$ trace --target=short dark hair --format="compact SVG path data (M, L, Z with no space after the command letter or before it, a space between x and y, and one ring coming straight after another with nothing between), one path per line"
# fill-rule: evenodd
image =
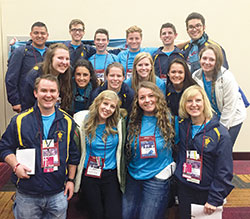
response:
M94 38L95 39L97 34L99 33L104 34L106 35L108 40L109 40L109 34L107 30L103 28L98 28L100 29L97 29L95 33Z
M118 62L112 62L114 63L109 64L106 69L105 74L107 77L109 73L109 72L112 67L116 67L122 70L123 77L124 75L125 77L125 72L124 68L122 64Z
M59 93L60 87L59 89L60 85L59 87L59 82L56 76L55 76L51 74L44 74L40 76L41 77L36 78L34 86L34 89L37 93L38 87L38 86L41 80L43 79L48 80L54 82L56 82L58 91Z
M162 29L166 28L170 28L174 31L175 35L177 33L176 30L175 26L171 23L164 23L161 27L160 31L160 35L161 35Z
M188 15L188 18L187 16L185 23L186 21L186 27L188 27L188 21L193 19L197 19L201 20L201 21L204 27L205 23L205 18L201 14L196 12L192 12L192 13Z
M31 27L31 31L33 31L33 28L37 26L38 27L45 27L46 31L48 31L47 27L43 22L37 21L39 22L35 22Z
M74 24L75 25L81 24L83 27L83 31L85 31L85 26L83 22L84 21L82 21L79 19L74 19L70 22L69 26L69 30L71 30L71 28Z

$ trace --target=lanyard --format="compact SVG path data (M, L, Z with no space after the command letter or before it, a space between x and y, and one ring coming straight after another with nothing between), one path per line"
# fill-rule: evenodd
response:
M104 68L99 70L103 71L105 70L105 68L107 60L108 54L106 54L104 65ZM96 73L96 53L94 56L94 70Z
M33 46L32 47L33 53L35 60L35 61L37 65L37 59L35 50Z
M104 161L105 163L106 153L106 148L107 138L105 139L104 152ZM91 141L90 143L90 152L89 157L91 157L92 145Z
M159 69L160 73L160 79L162 76L162 72L160 60L160 57L158 56Z
M41 132L40 125L42 127L41 123L38 117L37 112L36 114L36 118L38 122L38 131L40 134L40 146L42 144L42 140L43 132ZM59 123L57 120L57 127L56 134L58 132L59 128ZM57 134L57 142L59 142L58 139L59 138ZM45 140L46 142L46 139Z
M127 77L127 73L130 72L132 72L128 69L128 65L129 55L129 50L128 52L126 62L126 79Z
M205 139L206 127L206 123L204 119L203 126L204 124L203 137L202 143L201 156L201 169L202 167L203 159L203 155L204 145ZM186 139L186 153L188 149L188 138L190 130L191 125L191 121L190 123L187 130Z
M152 136L155 136L155 134L157 126L157 120L156 123L154 130L154 135ZM141 127L140 130L139 137L142 137L140 136L141 134Z

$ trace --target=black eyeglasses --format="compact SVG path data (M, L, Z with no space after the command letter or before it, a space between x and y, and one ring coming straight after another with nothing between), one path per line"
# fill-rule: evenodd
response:
M71 31L76 33L77 32L81 33L82 32L85 30L81 29L74 28L72 29L71 30Z

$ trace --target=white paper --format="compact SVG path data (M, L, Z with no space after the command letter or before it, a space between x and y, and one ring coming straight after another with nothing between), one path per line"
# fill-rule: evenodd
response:
M191 204L191 216L192 214L191 218L200 219L222 219L222 213L223 209L222 206L217 207L217 208L214 213L210 214L212 215L205 214L203 210L204 210L204 205Z
M31 169L31 172L27 172L28 175L34 175L35 173L35 148L30 148L32 149L25 149L19 150L21 149L16 150L16 156L18 163L19 163L26 166Z

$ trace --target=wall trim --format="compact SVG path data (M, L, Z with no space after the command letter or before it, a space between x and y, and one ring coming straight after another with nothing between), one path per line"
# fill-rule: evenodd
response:
M250 152L233 152L233 160L250 160Z

